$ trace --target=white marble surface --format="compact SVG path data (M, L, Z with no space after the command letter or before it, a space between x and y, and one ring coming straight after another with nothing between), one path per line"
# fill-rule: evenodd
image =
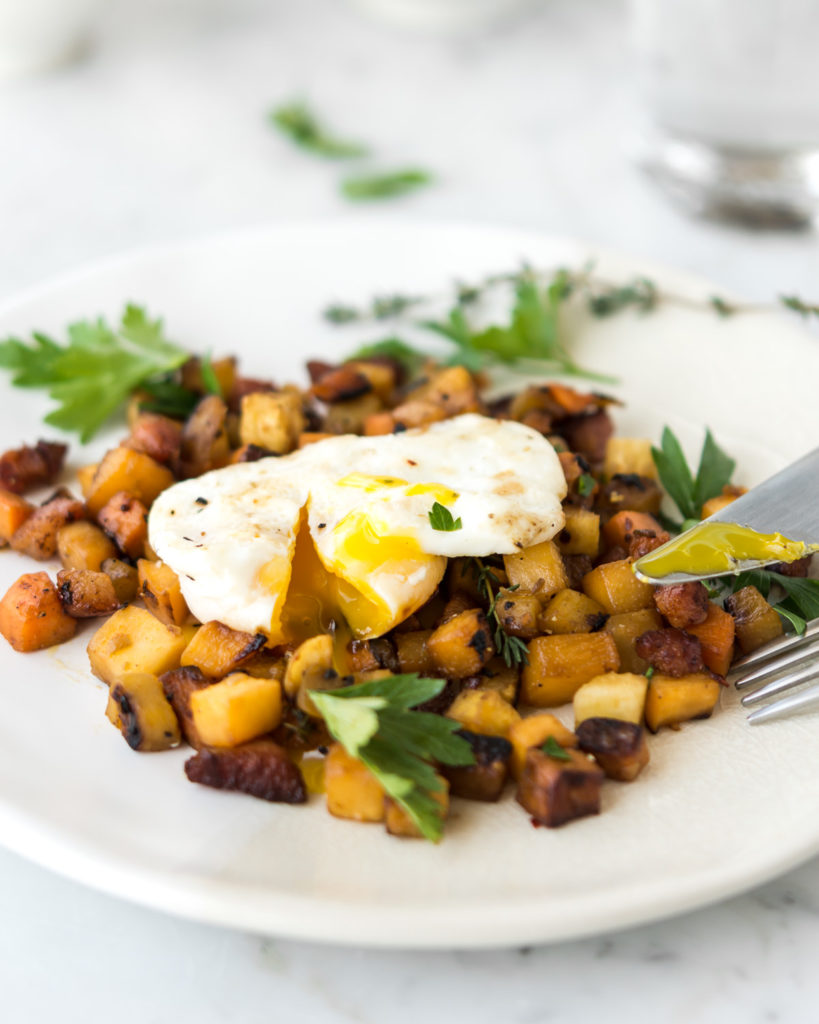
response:
M634 128L622 12L611 0L548 0L531 16L488 33L444 39L398 33L333 0L110 0L93 50L85 62L34 79L0 84L0 226L0 300L52 274L124 249L276 219L337 218L351 214L334 189L339 171L290 149L265 126L268 104L295 94L308 95L336 126L373 142L385 163L419 163L436 171L439 184L412 199L360 211L362 216L495 221L577 236L691 269L758 300L784 290L818 296L819 252L814 235L751 235L686 219L666 204L628 161L628 137ZM629 1020L749 1022L814 1020L819 988L812 952L819 938L819 863L814 862L745 897L674 920L612 936L534 950L479 953L381 953L327 948L248 936L178 921L81 888L0 851L0 980L4 1022L145 1021L253 1022L284 1018L315 1024L428 1021L525 1024L581 1019L602 1013L614 1024Z

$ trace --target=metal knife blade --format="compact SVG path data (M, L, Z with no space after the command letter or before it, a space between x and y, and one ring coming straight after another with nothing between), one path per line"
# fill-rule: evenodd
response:
M819 447L749 491L704 521L738 524L762 533L779 532L791 540L800 541L810 544L819 544ZM705 574L675 572L662 577L655 577L640 569L641 559L634 562L634 571L638 578L653 584L667 584L687 582L759 568L773 563L776 559L764 561L742 560L734 570Z

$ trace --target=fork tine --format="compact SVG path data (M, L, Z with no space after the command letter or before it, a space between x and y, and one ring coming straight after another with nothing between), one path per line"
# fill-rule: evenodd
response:
M819 618L809 621L805 631L802 635L787 634L774 640L770 641L751 653L744 656L736 661L731 669L731 675L774 657L780 653L793 647L802 645L812 641L819 636Z
M819 685L815 685L795 694L790 695L762 708L757 709L748 718L749 724L758 724L767 720L773 720L789 716L795 711L819 706Z
M735 685L738 690L743 690L753 686L795 664L806 660L812 657L819 657L819 636L808 642L787 647L779 657L766 661L757 668L735 680Z
M775 679L753 692L743 697L741 702L744 706L749 707L762 702L772 695L785 691L819 676L819 664L810 664L796 671Z

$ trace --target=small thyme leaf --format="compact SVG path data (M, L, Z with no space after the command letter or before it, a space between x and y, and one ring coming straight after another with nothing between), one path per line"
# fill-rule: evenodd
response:
M585 497L591 494L594 490L596 486L596 481L590 474L584 473L579 477L577 484L577 491L580 496Z
M432 183L433 179L429 172L418 168L406 168L387 172L345 178L341 184L341 192L348 199L354 201L369 201L387 199L402 196Z
M463 527L461 518L454 519L449 509L436 500L428 513L428 518L431 526L434 530L444 532L451 532L459 530Z
M655 670L653 666L649 666L645 672L645 676L649 681L654 674Z
M549 736L540 748L545 754L556 760L563 761L571 761L571 756L557 740L553 736Z
M493 585L500 587L500 582L491 568L486 566L479 557L470 557L468 561L471 572L475 579L478 590L484 600L488 603L487 616L493 628L493 640L496 650L503 658L508 667L528 664L529 660L527 644L521 638L509 635L502 627L497 614L496 606L499 594L493 590Z
M368 148L359 143L341 139L328 132L304 102L294 101L279 106L270 112L269 117L272 124L284 135L301 148L326 158L335 159L346 159L367 156Z

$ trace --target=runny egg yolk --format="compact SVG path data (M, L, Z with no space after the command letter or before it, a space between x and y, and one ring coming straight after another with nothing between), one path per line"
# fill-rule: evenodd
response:
M407 481L398 477L376 476L359 473L351 473L338 481L338 486L358 488L366 493L373 493L387 489L407 488L402 492L407 496L430 495L441 504L448 505L458 499L458 493L442 484L438 483L421 483L409 485Z

